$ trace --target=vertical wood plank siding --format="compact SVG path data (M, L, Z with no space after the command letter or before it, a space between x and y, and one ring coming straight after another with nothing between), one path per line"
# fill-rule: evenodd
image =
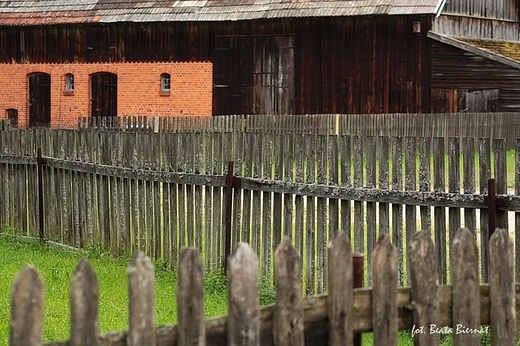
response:
M478 37L517 41L519 32L518 24L519 6L517 1L500 1L478 0L470 1L446 1L443 10L442 15L434 21L433 27L436 32L451 35L459 36Z
M430 112L430 72L431 40L425 36L431 26L431 16L362 16L334 18L296 18L230 22L194 23L171 22L167 23L118 23L107 25L62 25L11 27L0 27L0 37L5 37L0 62L11 63L13 58L18 63L68 63L196 61L210 61L214 63L215 84L222 75L233 79L229 82L237 87L232 104L225 104L231 100L220 97L221 90L216 87L213 109L225 111L217 114L263 114L264 108L254 100L257 83L252 76L261 57L254 54L255 40L268 37L290 37L294 39L278 40L278 48L266 41L266 48L280 49L281 58L294 62L294 69L277 72L285 74L284 79L293 74L284 86L290 89L283 92L281 104L293 104L291 114L423 112ZM421 21L421 33L414 34L411 27L414 21ZM233 66L223 55L227 51L240 63ZM278 109L285 114L289 109ZM285 49L293 45L295 49Z
M433 42L433 48L431 72L432 80L431 85L433 89L443 88L448 89L457 89L463 91L467 91L496 89L500 89L499 100L500 109L496 110L499 112L507 112L516 109L518 102L518 92L520 89L520 70L514 68L476 55L470 54L449 45ZM447 104L445 107L447 112L456 112L465 110L459 108L458 103L457 99L446 100ZM452 95L453 98L459 98L458 93ZM480 125L477 121L473 126L477 127ZM450 108L449 104L460 109ZM436 107L442 107L440 104Z
M46 238L79 247L98 241L115 251L142 250L149 256L166 260L173 266L177 264L181 247L190 246L199 249L206 267L221 266L224 256L225 185L226 161L235 160L235 175L243 178L243 187L234 190L233 229L232 246L244 241L252 244L259 257L262 274L272 278L273 246L287 236L301 254L305 290L309 293L323 292L327 286L326 245L338 230L344 230L357 252L370 253L380 235L389 234L398 251L398 269L401 284L405 284L406 250L412 236L419 229L426 229L435 240L438 261L436 270L441 283L449 282L449 247L456 231L464 222L480 241L482 280L488 280L487 212L483 201L487 179L496 176L499 195L506 195L515 185L510 182L519 177L507 177L508 152L503 139L464 139L435 137L363 136L346 134L349 125L344 117L324 116L286 116L283 127L273 120L281 121L280 117L220 117L201 119L175 119L169 125L176 130L153 133L106 130L17 130L0 132L0 226L13 226L33 238L39 235L35 152L41 146L48 163L44 166L44 214ZM499 227L512 230L517 226L508 222L508 212L520 212L519 197L509 194L510 207L499 212ZM430 201L449 192L451 197L436 204ZM456 201L464 198L477 204L462 204ZM301 128L302 124L321 124ZM478 148L478 162L474 157ZM369 269L374 264L367 260Z

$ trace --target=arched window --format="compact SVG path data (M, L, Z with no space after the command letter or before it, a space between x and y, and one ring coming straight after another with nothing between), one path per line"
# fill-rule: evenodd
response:
M162 73L164 74L161 74L161 91L165 92L169 92L170 90L170 74L166 73Z
M74 90L74 75L70 73L67 73L65 76L65 91L68 92L73 92Z

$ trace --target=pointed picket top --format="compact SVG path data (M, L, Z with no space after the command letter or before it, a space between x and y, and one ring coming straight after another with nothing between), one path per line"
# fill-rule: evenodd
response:
M304 324L302 298L301 296L302 288L301 264L300 257L288 237L285 237L275 250L274 257L274 270L276 293L276 302L273 325L273 336L276 345L304 345Z
M460 228L453 239L451 257L452 306L452 325L455 331L458 325L474 330L480 330L480 292L478 266L479 262L477 245L472 232L466 228ZM453 333L454 345L471 345L480 343L480 334L476 333Z
M381 345L393 345L397 344L398 317L397 298L398 275L397 252L396 247L391 243L388 235L384 234L380 238L376 245L372 254L373 262L373 286L372 303L374 339L374 344Z
M202 261L198 250L190 247L182 249L180 255L177 294L178 326L177 325L178 335L178 345L193 345L204 346L206 342L204 315L204 286Z
M490 278L490 291L491 311L490 315L491 323L491 340L493 345L514 346L516 339L516 301L514 277L514 253L513 244L506 229L497 229L490 238L490 268L489 272Z
M329 345L353 345L353 331L352 327L353 313L353 265L351 244L344 231L336 233L328 247L328 260L329 264L328 273L328 296L327 300L329 324Z
M99 320L98 316L99 306L99 285L97 275L90 264L87 259L81 259L70 281L71 319L70 341L69 342L71 346L94 346L98 345L99 329Z
M258 257L247 243L240 242L233 253L228 259L228 292L229 296L228 319L228 345L260 346L260 320L259 297Z
M134 253L127 271L128 279L129 305L129 329L128 333L127 344L132 346L143 345L156 345L155 320L156 311L155 306L155 289L154 268L149 258L145 256L141 250Z
M34 346L43 345L42 341L44 312L43 306L44 298L44 285L42 280L35 268L31 266L26 266L16 276L11 289L11 305L9 346L23 346L30 345Z
M410 277L412 296L412 304L414 329L425 332L414 334L415 343L421 345L438 345L440 339L438 333L429 333L429 328L434 325L439 325L439 302L437 296L437 284L438 276L434 244L429 233L423 230L414 234L409 244L410 256L407 260L410 262Z

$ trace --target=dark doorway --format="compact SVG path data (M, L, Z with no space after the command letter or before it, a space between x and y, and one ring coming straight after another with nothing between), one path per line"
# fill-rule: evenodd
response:
M14 128L18 128L18 110L16 109L6 109L7 117L10 121L10 127L16 129Z
M218 115L241 114L253 114L253 102L252 98L254 61L253 56L253 39L245 37L217 37L214 53L214 74L213 78L214 82L213 95L213 114Z
M213 115L239 114L292 114L293 110L294 88L294 49L292 36L260 36L256 37L217 37L213 56L214 64Z
M50 96L50 75L45 73L35 73L28 76L29 80L29 127L50 127L50 107L51 103Z
M106 116L110 116L114 117L117 116L117 75L110 73L96 73L91 75L91 117Z

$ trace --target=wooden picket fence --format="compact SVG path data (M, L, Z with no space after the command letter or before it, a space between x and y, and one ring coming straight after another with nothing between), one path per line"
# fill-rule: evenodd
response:
M47 343L50 346L81 345L346 345L352 345L354 334L373 330L374 345L397 345L399 330L411 330L416 345L439 345L441 331L453 334L454 345L478 345L482 334L491 333L492 345L515 346L518 308L516 302L520 297L520 286L514 283L513 244L505 230L499 229L492 235L490 243L490 285L479 285L477 244L471 231L462 227L456 234L452 247L452 286L439 286L437 275L434 244L428 231L415 232L411 241L410 287L398 287L397 249L386 235L381 236L373 252L373 289L353 289L353 261L350 241L344 232L337 232L328 246L328 295L302 298L301 258L287 237L278 245L274 254L274 279L276 290L276 304L264 307L259 307L259 258L247 243L239 243L229 260L228 271L229 314L224 317L204 320L203 264L197 249L184 248L180 255L177 292L178 310L178 325L155 327L154 267L142 251L135 252L128 269L129 327L127 331L98 335L98 308L99 286L97 277L87 260L81 260L71 279L71 332L69 341ZM35 268L26 267L16 277L12 289L10 346L42 345L44 285Z
M0 131L7 131L11 129L11 121L8 119L0 119Z
M518 139L512 158L503 139L480 138L476 144L473 138L362 137L347 135L305 135L251 132L229 132L225 117L219 117L221 124L208 132L192 130L154 133L109 131L32 129L28 130L0 131L0 226L8 225L28 236L38 237L42 228L46 239L77 247L98 241L115 252L143 250L148 256L162 259L176 267L182 247L197 246L206 266L220 267L230 250L239 242L248 242L259 255L263 276L271 277L274 248L284 236L290 236L304 261L305 290L310 294L323 293L326 287L326 245L335 231L342 230L351 236L355 252L371 253L380 234L390 234L399 254L400 284L406 284L405 270L409 239L418 227L431 231L436 243L439 276L442 283L448 283L450 247L456 230L462 226L473 230L480 241L482 280L488 282L489 205L486 201L489 177L496 179L496 194L508 204L497 205L496 226L515 232L516 244L520 243L520 195L520 144ZM42 175L42 204L38 203L38 173ZM516 256L517 277L520 282L520 256ZM35 155L38 148L42 149L41 167ZM228 191L232 191L232 208L228 208ZM367 256L370 283L372 258ZM512 164L516 166L516 171L506 168ZM234 161L232 170L225 164ZM227 184L230 173L232 185Z
M433 114L411 113L373 114L326 114L304 115L239 115L217 116L187 116L182 117L156 116L78 117L78 129L115 130L138 132L174 132L223 130L233 132L242 132L292 134L308 134L321 135L325 134L370 136L435 137L470 137L477 141L480 137L504 139L508 148L514 148L516 139L520 130L520 114L516 112L495 112L491 113L441 113Z

